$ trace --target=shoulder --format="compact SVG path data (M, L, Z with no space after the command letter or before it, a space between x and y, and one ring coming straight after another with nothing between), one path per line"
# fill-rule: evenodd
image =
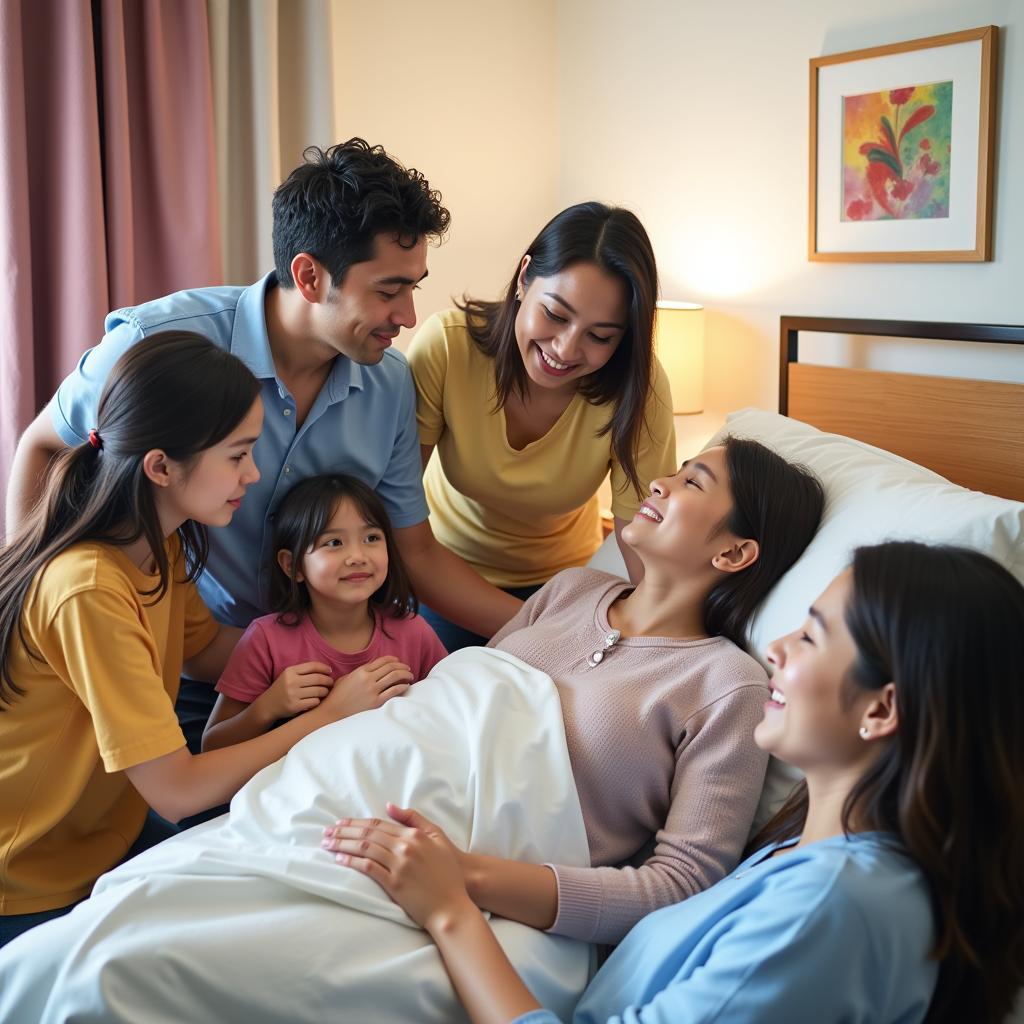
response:
M725 637L715 637L716 642L707 648L707 671L709 675L727 685L731 683L735 686L756 685L765 686L768 682L768 676L764 667L752 656Z
M863 926L873 928L872 921L888 921L887 927L898 928L894 918L904 917L911 930L931 928L931 912L926 883L920 870L892 839L871 834L838 837L809 845L765 862L764 889L782 896L809 915L819 908L852 923L856 919Z
M294 632L295 627L289 627L278 621L278 613L271 613L252 620L242 636L250 639L255 638L271 638L285 631Z
M906 852L899 848L894 838L861 835L852 837L834 848L823 850L819 860L820 870L829 878L838 898L859 909L868 920L880 920L891 914L895 905L912 916L916 913L930 922L930 903L923 874Z
M659 652L661 687L682 714L686 732L691 738L701 731L707 736L716 735L736 754L754 749L753 727L762 718L764 702L768 695L768 675L759 663L724 638L716 637L702 642L681 642L678 646L665 648Z
M426 319L414 336L408 348L410 360L414 367L419 359L450 350L460 350L471 344L466 315L463 311L453 308L432 314Z
M54 557L46 566L43 580L46 587L54 590L61 589L66 593L87 589L107 588L134 591L133 583L120 557L109 545L88 541L84 541L74 545ZM178 550L168 549L170 564L174 566Z
M668 423L674 432L673 407L670 384L666 371L656 357L652 365L650 389L646 405L648 419L655 422Z
M378 611L378 628L382 628L394 637L399 637L410 642L417 643L437 636L428 622L419 614L410 614L402 616L395 615L389 612Z
M405 354L396 348L392 347L385 350L383 357L377 367L362 367L364 373L369 370L372 374L377 374L391 382L406 382L409 378L409 365Z
M26 610L36 622L49 623L54 621L56 616L69 609L90 607L96 603L96 595L103 593L111 599L103 602L107 613L115 613L121 607L127 616L134 613L130 610L139 604L139 596L132 579L122 562L108 545L91 542L81 542L55 556L36 574L26 602Z
M67 595L78 591L94 589L107 580L119 583L126 578L101 545L89 542L84 542L74 545L52 558L36 576L37 591L41 594L53 592Z
M789 928L807 951L820 950L821 957L827 960L841 943L846 962L859 961L867 970L882 969L904 973L926 964L934 938L934 920L928 886L920 869L888 839L872 834L826 839L767 862L770 874L763 880L761 908L766 926L771 927L773 918L779 930Z
M112 311L105 320L104 329L108 333L122 324L129 324L146 332L178 326L188 330L188 320L222 314L234 314L246 288L235 286L224 286L182 290L141 304Z
M651 390L659 397L667 399L670 393L670 385L667 373L656 355L652 362L651 373Z
M434 329L448 337L458 340L468 337L468 326L466 312L457 308L449 308L449 309L433 314L424 325L425 328L429 322Z

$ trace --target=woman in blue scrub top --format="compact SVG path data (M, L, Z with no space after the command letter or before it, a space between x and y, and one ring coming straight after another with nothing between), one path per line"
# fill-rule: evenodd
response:
M572 1020L581 1022L776 1022L818 1024L1002 1021L1024 979L1024 707L1024 587L997 563L972 551L900 542L862 549L810 609L803 627L769 646L774 688L754 737L760 746L804 771L805 780L753 844L757 851L711 889L648 916L633 929L588 986ZM394 822L346 821L329 842L341 861L375 879L432 936L473 1022L556 1023L523 986L468 894L457 851L438 828L412 810L388 806Z

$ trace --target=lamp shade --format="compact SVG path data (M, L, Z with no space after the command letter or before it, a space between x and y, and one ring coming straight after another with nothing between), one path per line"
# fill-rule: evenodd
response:
M655 351L669 378L674 414L698 413L703 411L704 355L704 307L698 304L681 302L657 302L655 328Z

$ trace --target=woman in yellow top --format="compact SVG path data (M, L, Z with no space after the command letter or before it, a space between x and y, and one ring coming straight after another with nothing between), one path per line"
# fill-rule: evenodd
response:
M240 360L193 333L164 331L130 348L113 367L99 403L96 426L85 443L60 452L47 478L43 498L12 542L0 550L0 945L87 897L98 876L172 829L153 818L144 830L148 805L171 822L224 802L256 772L283 756L299 738L362 707L342 678L335 686L327 665L307 664L318 706L267 734L222 750L191 756L173 710L183 663L199 678L217 678L241 631L215 622L193 585L207 557L205 526L225 526L259 474L251 455L264 419L258 381Z
M491 583L523 600L560 570L586 563L601 542L596 492L610 469L616 534L636 515L647 480L675 472L674 429L667 377L653 354L653 327L657 289L656 262L649 239L637 216L626 210L589 201L563 210L544 227L519 261L503 300L466 299L458 308L429 318L411 343L408 356L416 383L424 481L434 535ZM449 651L485 640L425 609L421 610ZM633 579L642 572L631 551L619 542Z

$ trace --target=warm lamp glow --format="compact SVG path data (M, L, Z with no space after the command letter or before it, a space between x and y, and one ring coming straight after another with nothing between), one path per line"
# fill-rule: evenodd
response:
M698 413L703 411L704 346L704 307L698 304L679 302L658 302L657 307L655 333L656 353L670 380L674 414Z

